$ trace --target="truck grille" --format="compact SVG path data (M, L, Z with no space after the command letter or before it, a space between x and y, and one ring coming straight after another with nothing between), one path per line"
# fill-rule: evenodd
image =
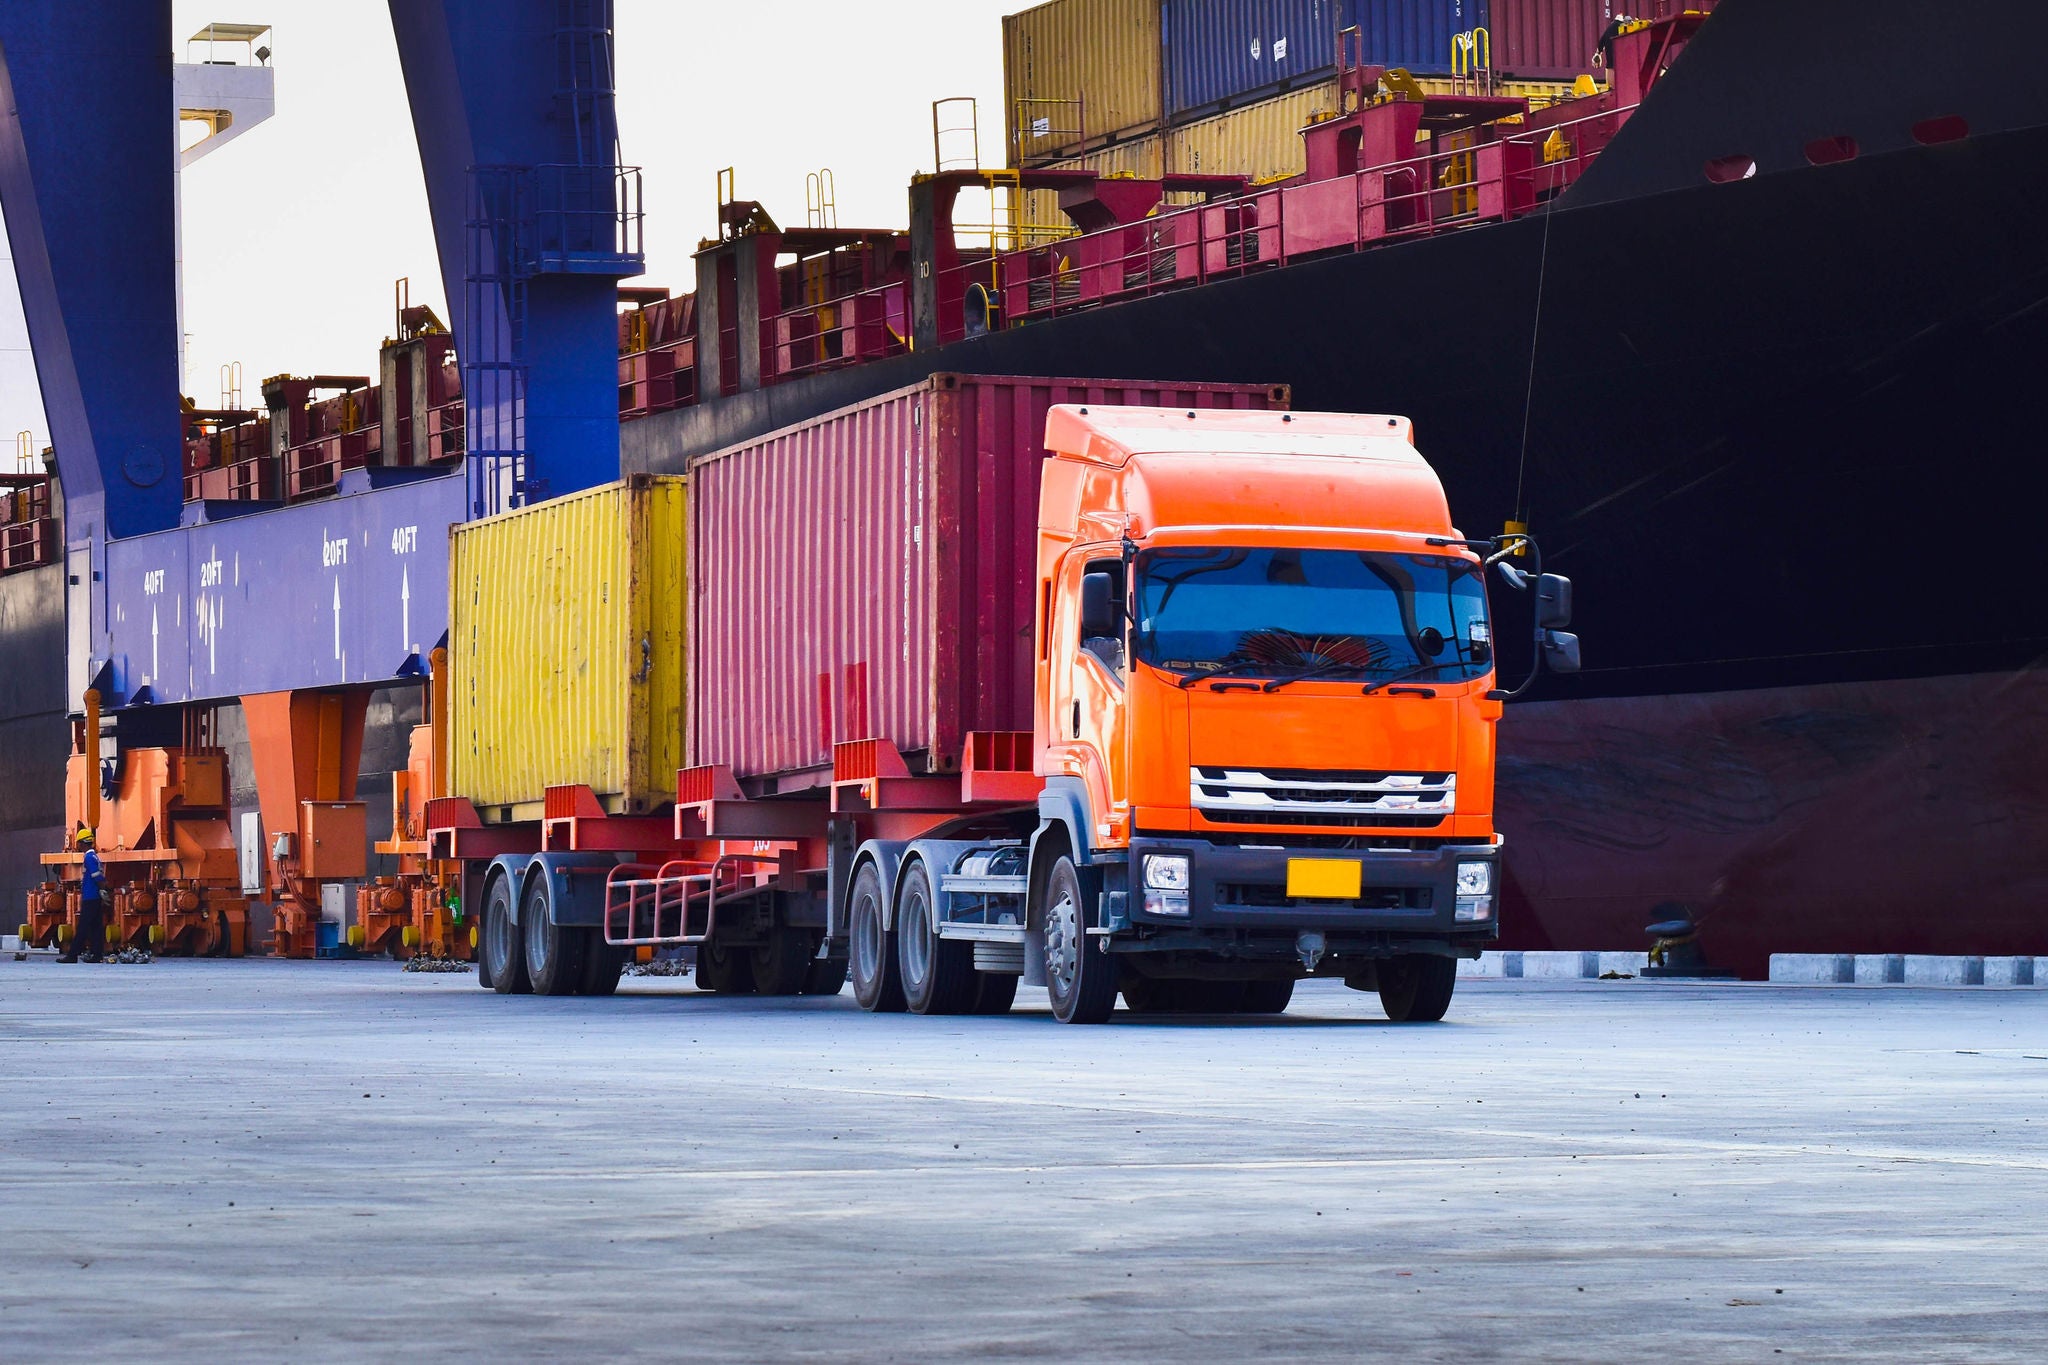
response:
M1306 908L1328 908L1330 901L1289 897L1284 886L1260 883L1221 883L1216 887L1215 900L1219 906L1265 909ZM1433 903L1433 887L1365 887L1357 901L1346 903L1365 910L1429 912Z
M1325 770L1242 770L1212 767L1191 768L1192 805L1209 819L1248 823L1360 825L1367 824L1406 825L1435 824L1455 809L1455 774Z

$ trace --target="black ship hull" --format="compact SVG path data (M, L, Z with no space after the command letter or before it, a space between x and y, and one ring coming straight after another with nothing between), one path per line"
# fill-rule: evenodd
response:
M1703 918L1708 952L1755 976L1773 951L2048 953L2047 705L2036 666L2048 651L2029 522L2048 494L2048 451L2029 401L2048 360L2048 130L2036 126L1862 157L1849 162L1617 200L1157 296L650 418L626 429L627 468L677 470L693 455L941 370L1292 383L1297 407L1407 413L1473 535L1520 514L1542 538L1547 565L1574 577L1588 666L1578 678L1550 680L1506 721L1499 821L1525 871L1511 888L1508 945L1606 949L1636 944L1654 907L1680 900Z

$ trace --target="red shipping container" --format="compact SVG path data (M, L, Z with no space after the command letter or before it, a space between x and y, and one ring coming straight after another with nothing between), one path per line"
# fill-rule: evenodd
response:
M766 792L828 782L832 742L884 737L906 755L913 771L955 771L969 731L1031 729L1037 502L1047 409L1059 403L1258 409L1287 407L1287 387L961 375L949 373L701 458L690 466L692 619L690 636L689 763L727 765Z
M1659 7L1656 0L1489 0L1492 69L1505 76L1542 80L1570 80L1581 74L1599 74L1592 59L1602 33L1617 14L1652 17Z

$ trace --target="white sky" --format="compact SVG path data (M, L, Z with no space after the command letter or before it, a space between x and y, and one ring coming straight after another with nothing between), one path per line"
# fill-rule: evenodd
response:
M783 225L803 223L807 172L832 167L841 226L901 226L907 221L906 188L912 172L932 169L931 101L966 94L979 98L983 164L1002 163L1000 15L1028 6L1020 0L617 0L619 114L624 160L644 167L646 282L684 292L693 285L691 256L701 238L715 234L715 178L719 167L734 166L739 198L760 199ZM186 384L201 407L217 404L221 364L242 362L245 403L258 403L261 378L281 372L375 374L378 342L393 331L392 281L410 276L412 299L445 311L413 133L385 0L237 0L237 7L173 0L173 33L181 39L213 20L270 21L277 79L277 114L184 172ZM47 436L10 261L0 273L0 468L9 467L18 430Z

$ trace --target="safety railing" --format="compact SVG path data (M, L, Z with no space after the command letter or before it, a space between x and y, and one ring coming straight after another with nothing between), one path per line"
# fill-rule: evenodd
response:
M720 893L730 896L746 889L758 871L780 869L780 859L758 855L725 853L708 863L698 860L671 860L660 865L623 863L607 872L603 927L606 944L627 947L679 946L704 943L715 933ZM701 920L692 919L701 910Z
M894 281L883 285L779 314L763 322L764 336L774 379L783 379L907 353L911 334L911 298L909 281Z
M50 484L47 478L22 475L8 477L0 486L0 573L8 573L56 562L58 549L57 525L52 513Z
M1535 212L1580 175L1633 111L1629 108L1590 115L1473 146L1445 149L1318 182L1284 184L1003 255L997 263L1005 323L1035 319L1286 265L1298 261L1512 220ZM989 275L989 265L981 260L959 271L953 293Z

